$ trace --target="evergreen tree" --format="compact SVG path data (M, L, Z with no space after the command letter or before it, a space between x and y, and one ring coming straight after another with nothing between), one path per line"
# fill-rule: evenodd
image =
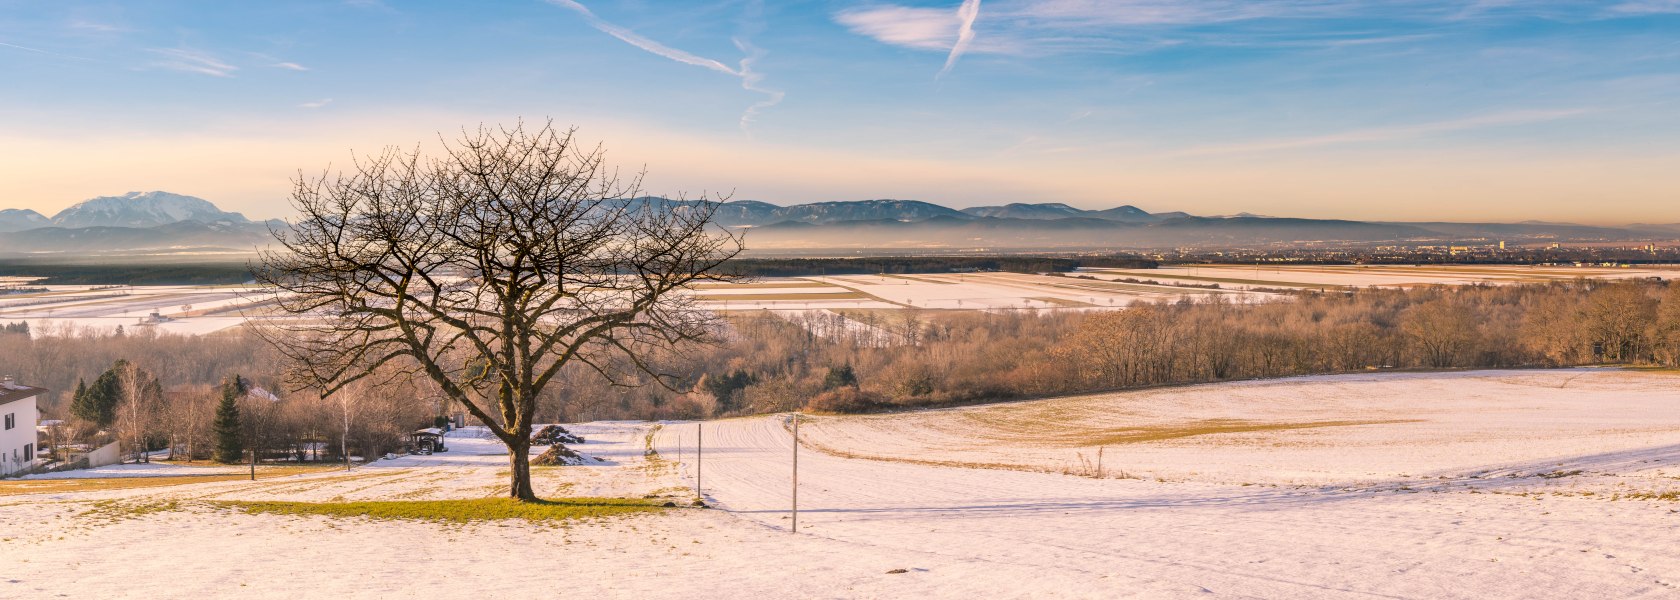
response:
M213 432L216 442L213 459L218 462L227 463L238 463L244 451L238 404L238 399L248 391L244 380L236 375L233 379L224 383L222 387L222 399L217 409L213 423Z
M72 395L71 408L71 413L78 417L81 416L78 406L84 403L84 399L87 393L87 387L84 379L79 379Z
M72 399L71 411L76 417L92 423L102 428L110 426L116 419L116 409L122 398L118 375L119 370L126 365L126 360L119 360L113 367L102 373L91 386L79 385Z
M824 379L824 390L830 390L842 387L858 387L858 381L852 367L849 363L838 367L830 367Z

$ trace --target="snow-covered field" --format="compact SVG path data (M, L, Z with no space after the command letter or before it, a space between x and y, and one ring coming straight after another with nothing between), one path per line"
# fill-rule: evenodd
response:
M1131 284L1080 278L1011 273L969 273L965 274L855 275L797 278L767 278L731 288L714 287L699 291L702 305L717 310L746 310L881 309L1004 310L1096 309L1121 308L1143 300L1172 301L1187 297L1223 295L1246 302L1273 297L1269 294L1234 290L1217 290L1168 285Z
M149 463L131 463L108 465L90 469L82 469L43 474L27 475L20 478L26 480L107 478L146 477L166 477L237 474L245 472L247 468L237 465L181 464L157 461Z
M107 333L117 328L153 327L162 332L181 334L203 334L241 325L246 322L246 313L253 313L254 306L267 298L262 289L239 286L128 286L97 288L85 286L46 286L48 292L0 296L0 322L28 321L33 331L48 335L76 335L79 329ZM165 318L161 321L150 318L154 313Z
M1085 273L1107 279L1133 279L1171 283L1218 284L1225 289L1351 287L1405 287L1431 285L1506 284L1572 280L1579 278L1612 279L1631 279L1657 277L1664 279L1680 278L1680 267L1673 265L1657 265L1632 267L1485 265L1185 265L1148 269L1087 269Z
M1281 297L1258 289L1307 289L1341 287L1495 284L1565 280L1583 277L1612 279L1680 276L1680 266L1643 266L1638 268L1483 265L1264 266L1242 265L1199 265L1141 269L1083 269L1064 277L1013 273L983 273L762 278L740 285L703 285L691 290L703 308L720 311L841 311L917 309L952 310L1093 310L1123 308L1139 301L1170 301L1219 295L1238 302L1261 302ZM80 329L108 332L118 327L153 327L167 333L204 334L242 325L250 318L276 318L261 302L268 297L261 289L239 286L129 286L110 288L79 286L47 286L48 292L0 296L0 324L27 320L34 331L52 335L74 335ZM149 318L154 312L166 319L158 323Z
M868 417L808 417L800 427L806 442L799 454L799 536L790 531L793 443L785 415L696 423L594 423L573 428L591 441L577 448L601 464L537 470L539 494L685 498L702 465L705 497L716 507L556 526L509 522L457 525L234 513L202 503L214 499L352 500L480 497L500 493L507 468L498 443L469 428L449 439L450 453L378 462L351 472L111 491L0 496L0 597L405 597L838 598L871 597L1105 598L1128 597L1666 598L1680 595L1680 468L1680 373L1603 370L1351 375L1211 385ZM1075 459L1104 449L1103 479ZM169 499L179 503L163 511L109 509L152 506ZM693 455L698 429L704 428L704 461Z

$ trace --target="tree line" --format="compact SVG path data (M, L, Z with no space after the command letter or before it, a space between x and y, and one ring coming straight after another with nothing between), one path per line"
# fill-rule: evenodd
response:
M154 454L168 460L238 462L248 459L252 450L264 461L341 461L345 455L377 456L400 447L413 429L433 425L440 409L425 404L427 391L405 383L354 386L328 398L310 390L287 391L281 380L281 361L265 343L246 332L193 336L159 334L149 330L122 334L64 327L45 327L33 335L17 328L0 328L0 366L23 382L49 389L39 400L44 419L64 420L53 442L101 445L115 440L130 460L147 460Z
M734 316L726 341L703 350L652 357L684 382L675 392L651 385L616 387L592 380L585 371L571 372L556 396L544 399L542 419L697 418L808 409L842 412L897 407L938 406L1151 386L1395 369L1511 368L1620 364L1680 367L1680 283L1579 281L1544 284L1456 286L1298 294L1286 301L1252 304L1232 302L1225 295L1187 295L1178 301L1138 304L1120 311L831 311Z

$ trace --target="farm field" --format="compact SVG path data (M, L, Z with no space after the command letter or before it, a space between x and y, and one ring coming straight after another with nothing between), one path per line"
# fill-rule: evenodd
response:
M1262 302L1283 297L1273 290L1337 290L1371 286L1397 286L1495 284L1595 278L1680 277L1680 267L1605 268L1597 267L1452 266L1304 266L1200 265L1141 270L1115 269L1085 269L1062 276L992 272L982 273L761 278L738 284L701 284L689 291L703 308L721 312L768 311L789 312L922 309L937 310L1090 310L1123 308L1137 302L1221 297L1238 302ZM239 326L251 319L275 318L262 289L240 286L130 286L99 288L84 286L47 286L47 292L0 295L0 322L26 321L38 332L148 327L167 333L202 334ZM150 319L154 312L165 319ZM10 284L28 285L18 279Z
M546 497L609 497L686 503L700 467L709 509L671 508L594 520L439 523L387 518L251 514L231 502L346 502L466 499L497 495L506 483L500 444L472 427L452 434L449 453L382 461L352 471L142 488L0 496L6 534L0 541L0 597L328 596L357 598L425 595L523 597L556 592L591 597L1101 597L1671 597L1680 585L1680 500L1680 375L1671 372L1579 369L1342 375L1158 389L889 415L806 417L799 461L799 536L790 531L792 435L785 414L697 423L606 422L571 427L590 441L576 448L601 462L536 470L537 492ZM1086 463L1098 447L1105 451L1102 477ZM704 428L705 458L693 456L698 428Z
M1485 265L1314 265L1215 265L1166 266L1158 269L1087 269L1083 273L1107 279L1135 279L1169 283L1216 285L1229 289L1252 289L1261 288L1333 290L1376 286L1383 287L1405 287L1439 285L1538 283L1586 278L1607 279L1661 278L1665 280L1680 277L1680 266L1666 265L1633 267Z
M986 273L896 275L851 275L796 278L765 278L727 288L711 287L698 292L702 305L715 310L902 309L967 310L1026 310L1123 308L1135 302L1168 300L1223 295L1241 301L1254 301L1275 296L1269 293L1207 289L1170 285L1132 284L1048 275L990 272Z
M262 318L265 297L260 288L237 286L130 286L108 287L71 286L46 286L47 292L0 295L0 322L29 322L33 331L50 334L85 329L108 332L119 326L129 329L137 327L155 328L161 332L183 334L203 334L241 325L250 317ZM164 319L151 319L154 313Z

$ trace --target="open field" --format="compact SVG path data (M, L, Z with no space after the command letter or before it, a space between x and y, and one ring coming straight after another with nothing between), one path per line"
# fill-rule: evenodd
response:
M48 286L49 292L0 296L0 322L29 321L32 331L52 333L64 330L85 329L108 332L119 326L126 328L152 327L161 332L188 334L208 333L244 324L247 317L267 312L263 304L268 298L260 289L243 286L128 286L99 288L84 286ZM156 321L149 318L154 312L166 320Z
M597 507L600 498L684 504L694 493L696 428L705 428L704 496L716 509L683 508L595 517L567 514L534 519L475 501L505 490L506 461L498 443L471 428L451 435L449 453L376 462L353 471L143 488L58 491L1 497L0 597L382 597L428 595L527 597L563 590L569 595L618 598L787 597L1321 597L1484 598L1671 597L1680 585L1680 466L1680 376L1671 372L1586 369L1345 375L1169 388L912 413L848 417L806 417L799 466L800 535L790 535L791 435L785 415L696 423L595 423L573 427L591 441L577 448L599 463L535 470L539 494ZM132 557L170 557L166 569ZM1102 477L1094 470L1097 447L1105 451Z
M941 310L1086 310L1123 308L1137 302L1220 296L1239 302L1259 302L1283 297L1265 290L1343 290L1364 287L1528 283L1581 278L1672 278L1680 275L1680 267L1535 267L1500 265L1362 266L1304 266L1201 265L1140 269L1085 269L1063 276L997 272L983 273L762 278L739 284L701 283L690 290L701 306L715 311L842 311L920 309ZM280 318L261 289L242 286L205 286L132 286L97 288L86 286L46 286L48 291L0 296L0 323L27 321L35 331L46 332L83 328L109 332L117 327L150 327L169 333L208 333L241 325L249 319ZM152 312L167 318L162 322L149 322Z
M1195 265L1191 266L1169 266L1158 269L1091 269L1082 273L1104 278L1149 280L1164 283L1219 284L1222 288L1239 289L1268 288L1333 290L1373 286L1396 287L1485 284L1534 283L1582 278L1617 279L1659 277L1665 279L1680 277L1680 267L1672 265L1629 267L1485 265L1339 265L1335 266L1301 265L1276 266L1262 265Z
M965 274L853 275L795 278L764 278L734 289L709 287L698 294L704 305L717 310L902 309L909 308L943 310L1039 310L1063 308L1122 308L1135 302L1224 295L1244 301L1263 299L1273 295L1235 290L1215 290L1167 285L1128 284L1067 277L1012 273L969 273Z

